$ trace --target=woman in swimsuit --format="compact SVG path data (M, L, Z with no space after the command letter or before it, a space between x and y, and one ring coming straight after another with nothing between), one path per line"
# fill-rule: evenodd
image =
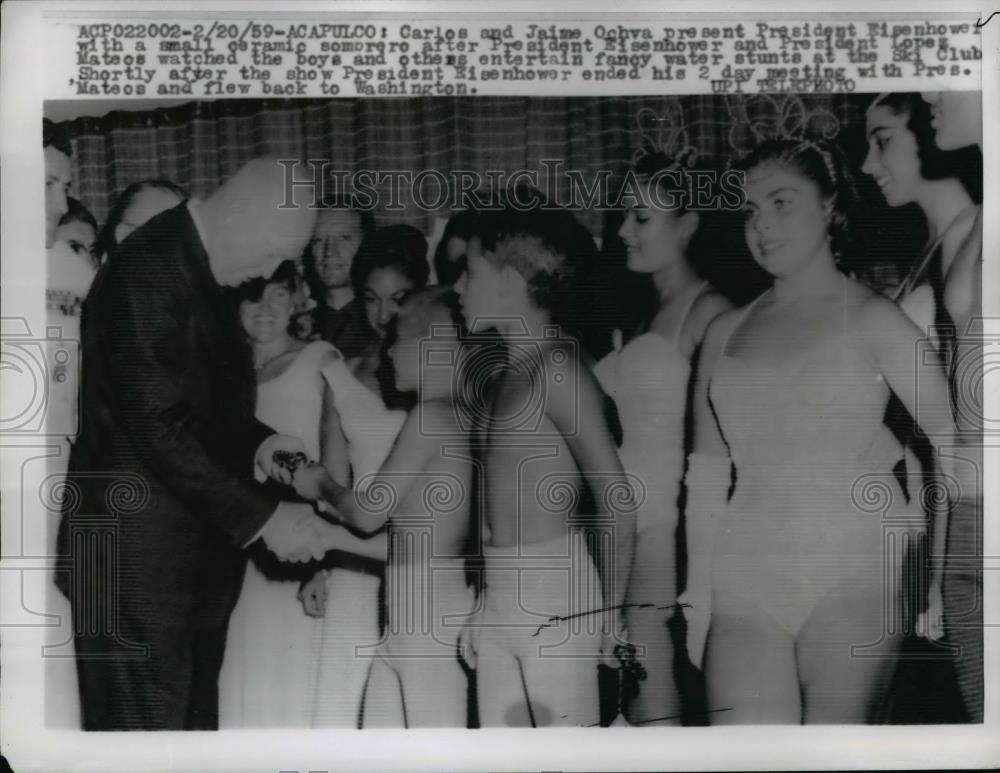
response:
M745 237L752 256L775 279L772 287L744 309L721 314L708 328L695 393L695 447L689 459L687 513L692 560L689 577L697 602L711 605L712 619L704 661L712 723L841 723L869 721L895 665L899 646L900 555L924 529L922 513L912 516L892 469L902 450L882 419L892 391L935 443L952 434L945 377L937 365L922 365L914 350L922 334L896 305L839 272L837 261L854 191L841 153L827 141L766 141L745 160ZM941 565L931 566L930 608L921 621L930 637L942 635L935 622L941 606ZM934 510L931 556L941 557L947 517L946 501Z
M962 493L951 513L946 578L944 591L946 624L950 639L960 647L955 663L960 686L970 722L982 722L984 711L983 575L983 505L982 482L983 458L983 398L982 381L984 352L978 319L982 314L982 226L983 210L980 206L967 236L943 277L942 302L956 329L957 338L950 350L944 350L958 432L954 452L956 477ZM925 92L922 96L930 105L936 145L943 150L975 147L981 152L983 139L982 92L978 91Z
M632 579L626 597L631 641L645 650L638 659L645 672L637 693L629 702L626 719L635 725L679 724L681 716L679 696L673 673L674 646L666 623L673 616L677 595L677 557L678 495L684 470L686 410L692 359L710 321L732 305L700 276L691 257L700 226L699 213L676 204L684 202L679 167L665 154L647 154L634 168L639 184L637 205L629 210L619 232L626 248L628 270L651 276L660 302L646 330L622 346L620 331L616 331L614 350L600 361L594 371L606 393L615 400L623 435L619 454L624 468L640 483L636 554Z

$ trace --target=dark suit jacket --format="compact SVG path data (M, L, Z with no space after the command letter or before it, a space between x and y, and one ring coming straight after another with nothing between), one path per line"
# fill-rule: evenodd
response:
M79 439L72 450L68 475L80 496L64 513L59 537L62 555L71 558L60 584L76 604L89 594L114 606L134 621L171 628L224 626L239 593L246 562L241 548L259 532L277 506L277 501L252 479L255 449L272 431L255 419L256 384L250 349L231 300L214 279L205 249L185 203L156 217L128 237L101 268L84 306L82 325L82 383ZM80 551L80 517L104 514L114 529L114 556L101 554L118 565L109 573Z
M361 355L376 337L365 320L363 302L356 297L340 310L334 309L326 304L325 300L321 298L317 306L312 313L314 322L313 330L320 338L334 345L344 357L349 359Z

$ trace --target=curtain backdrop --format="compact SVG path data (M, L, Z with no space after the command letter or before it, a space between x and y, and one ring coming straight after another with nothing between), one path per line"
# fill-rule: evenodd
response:
M302 159L327 159L336 170L437 170L446 174L453 170L540 170L542 159L580 172L588 186L598 170L607 169L618 183L638 149L655 147L676 152L689 143L698 149L703 165L724 165L733 154L733 144L748 146L748 130L766 135L776 122L793 131L805 111L828 111L840 121L840 141L856 154L863 137L863 116L870 96L809 96L794 99L699 96L682 97L573 98L495 97L292 100L219 100L139 112L116 111L100 118L79 118L66 123L74 145L73 161L77 195L102 223L118 193L132 182L147 178L168 178L199 198L207 196L249 159L263 155ZM407 222L430 234L436 214L411 205L396 211L385 210L388 185L382 187L375 216L379 224ZM602 214L582 211L580 217L595 234L600 234ZM568 194L568 178L555 174L560 196ZM429 198L434 199L436 186L428 180Z

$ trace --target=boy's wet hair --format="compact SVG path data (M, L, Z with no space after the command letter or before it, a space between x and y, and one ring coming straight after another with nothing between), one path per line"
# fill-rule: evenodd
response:
M438 244L433 258L435 271L438 282L447 285L454 284L465 270L467 262L463 259L453 263L447 256L448 243L453 239L457 238L467 242L475 232L477 220L479 213L476 209L468 209L452 215L448 221Z
M526 279L530 299L537 307L550 311L556 319L566 322L570 317L572 306L572 286L579 267L596 256L596 247L590 233L569 210L544 204L540 192L531 191L513 197L516 202L537 201L537 207L509 206L499 212L483 212L478 219L475 234L479 239L486 257L497 267L511 266Z
M434 285L418 289L409 294L400 308L400 316L404 315L409 319L419 315L424 322L423 328L425 332L421 335L431 336L431 326L441 324L455 324L459 331L463 332L463 319L457 301L457 296L451 287L446 285Z

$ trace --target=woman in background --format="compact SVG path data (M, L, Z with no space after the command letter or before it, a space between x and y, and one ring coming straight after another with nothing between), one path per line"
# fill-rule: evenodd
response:
M930 106L916 93L884 93L874 99L866 113L866 131L869 147L861 170L874 178L890 208L915 203L927 222L928 238L923 254L910 266L904 279L891 296L928 338L939 353L945 344L950 347L955 327L944 304L944 277L949 273L961 243L967 239L978 212L972 194L981 195L982 156L973 148L960 151L943 151L935 145ZM913 432L913 420L893 398L886 419L906 445L907 494L914 505L921 505L930 489L925 488L924 471L929 468L928 456L932 451L928 443Z
M188 198L186 193L178 186L170 181L158 179L148 179L131 184L120 193L97 240L97 253L102 261L106 259L117 245L121 243L127 236L154 217L162 212L175 207Z
M943 303L955 326L956 339L952 348L942 350L949 374L953 409L958 430L956 437L956 478L962 492L952 512L946 559L947 570L944 592L946 626L950 640L960 647L955 663L968 717L971 722L982 722L984 713L983 594L982 582L983 560L982 532L983 528L983 393L982 389L983 349L981 326L976 319L982 315L982 209L981 205L969 232L944 276ZM922 98L930 104L936 144L945 151L972 146L982 150L982 92L978 91L925 92Z
M862 170L873 177L891 208L913 203L919 207L927 222L929 238L925 253L912 267L893 297L921 330L928 331L935 325L946 327L950 322L943 302L944 278L950 271L959 247L968 236L978 211L972 195L959 177L963 172L970 176L981 170L982 158L975 153L942 151L935 146L930 107L917 93L891 93L879 95L867 110L866 125L869 147Z
M722 314L708 329L694 395L695 437L687 474L690 577L695 599L712 607L705 661L707 692L713 723L856 723L870 721L882 698L898 657L901 560L886 548L921 526L912 524L893 467L902 450L883 420L891 389L935 444L951 432L945 378L938 368L917 363L912 352L922 333L894 304L839 272L837 258L847 232L854 187L837 146L824 141L777 140L763 143L740 165L746 173L745 239L754 258L774 279L773 287L743 309ZM946 501L933 511L931 557L941 557L948 513ZM941 609L942 566L931 563L928 619ZM924 620L925 631L935 639L942 633Z
M638 205L629 210L619 232L626 248L628 270L651 276L658 295L658 307L643 332L623 345L621 331L615 330L614 351L601 360L594 370L605 391L616 403L623 438L619 453L624 469L636 482L638 503L636 556L627 598L630 642L645 649L645 656L638 658L646 673L626 708L626 720L636 725L681 724L680 696L674 678L674 648L668 622L673 616L677 597L677 556L678 496L684 471L686 408L692 359L711 320L732 305L699 275L694 258L705 245L699 245L699 214L683 207L678 176L662 174L680 169L666 154L647 154L633 170L640 185ZM667 207L671 201L681 206Z
M363 241L351 266L351 279L357 296L363 304L369 342L357 357L346 360L354 374L342 363L328 369L330 383L335 383L334 398L348 444L352 486L366 485L388 455L406 415L405 409L413 405L413 394L398 391L388 350L393 341L395 319L401 304L412 291L425 285L429 274L424 237L411 226L397 225L379 229ZM370 544L355 551L336 551L328 555L323 569L304 584L300 594L306 615L324 618L320 626L319 667L311 724L315 727L356 727L368 660L356 654L356 648L378 643L380 623L379 601L384 569L384 556L372 557Z
M96 220L90 211L80 202L75 198L67 197L67 211L60 220L55 233L55 240L65 242L75 254L86 261L92 269L96 269L98 263L96 253L96 245L98 228Z
M455 284L464 272L466 267L468 241L475 232L476 219L479 213L471 209L458 212L449 218L436 249L434 257L434 266L437 284L450 286Z
M278 563L266 551L258 550L248 564L240 597L231 617L224 660L219 680L219 727L309 727L318 671L320 622L304 614L298 596L301 569ZM345 485L348 479L348 452L332 390L322 376L323 369L342 358L325 340L308 343L294 338L290 331L293 315L302 297L296 266L288 260L280 265L270 279L261 278L245 283L234 291L241 320L252 348L258 376L257 418L277 431L301 438L311 459L319 459L334 479Z
M393 335L393 325L400 306L409 293L426 285L430 271L426 257L427 241L415 227L400 224L381 228L362 243L351 269L351 281L364 307L365 319L374 336L361 354L351 361L355 374L362 383L380 395L388 408L410 409L414 396L399 392L396 387L392 363L387 354Z

